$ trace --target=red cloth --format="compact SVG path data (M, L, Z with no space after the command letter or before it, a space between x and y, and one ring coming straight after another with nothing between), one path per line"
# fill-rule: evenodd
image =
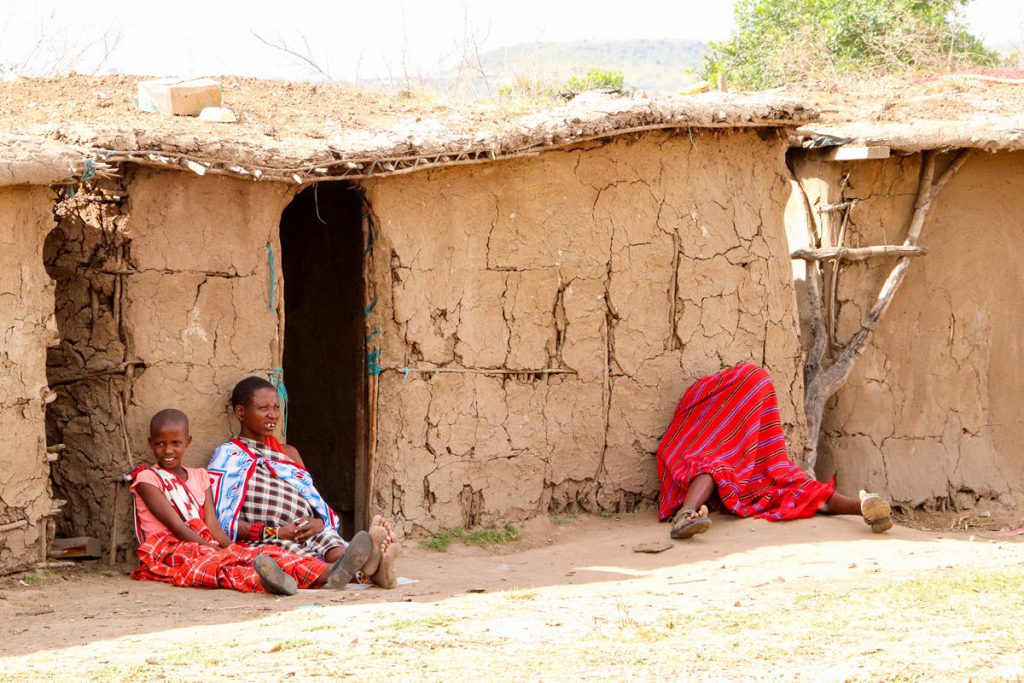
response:
M729 511L741 517L758 517L775 521L811 517L834 494L834 482L823 483L810 478L788 459L773 382L766 371L749 363L741 364L697 381L684 394L657 451L660 486L659 519L663 521L671 518L682 505L690 482L701 473L713 476L719 498Z
M131 574L133 579L165 582L178 586L213 588L228 588L244 592L266 592L252 564L254 558L262 554L273 557L284 571L295 579L299 588L307 588L314 584L327 566L322 560L300 555L273 546L257 547L235 544L225 549L219 549L194 542L183 542L168 532L149 535L137 551L140 563ZM205 539L212 540L209 530L200 520L193 520L188 523Z

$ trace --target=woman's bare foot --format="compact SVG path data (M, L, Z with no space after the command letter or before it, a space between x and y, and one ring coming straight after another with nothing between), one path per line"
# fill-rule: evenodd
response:
M401 546L396 542L392 542L386 545L382 543L380 550L382 556L378 570L370 576L372 582L379 587L389 589L393 588L397 586L397 577L395 565L401 550Z
M371 575L378 571L384 551L390 543L387 530L382 525L371 526L368 532L373 542L373 547L369 558L366 563L361 569L364 574Z
M384 528L387 533L387 538L388 542L393 542L397 540L394 534L391 524L380 515L375 515L372 520L370 526L371 529L378 526Z

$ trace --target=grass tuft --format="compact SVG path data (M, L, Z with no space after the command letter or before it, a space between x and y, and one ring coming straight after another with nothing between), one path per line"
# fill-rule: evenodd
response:
M552 523L558 526L564 525L570 521L577 519L579 513L568 513L562 514L554 513L550 513L549 517Z
M511 543L519 539L521 534L516 526L510 523L503 528L485 528L467 532L462 526L440 532L429 537L420 540L421 546L429 550L440 552L445 552L453 540L459 539L464 545L482 547Z
M452 623L452 619L444 616L429 616L427 617L412 619L399 619L388 624L383 628L393 631L404 631L425 628L429 629L446 627Z
M505 597L507 600L518 601L525 601L536 600L540 595L534 590L524 590L517 588L513 588L512 590L505 593Z
M440 552L446 552L455 535L454 530L446 530L420 540L421 546L429 550Z

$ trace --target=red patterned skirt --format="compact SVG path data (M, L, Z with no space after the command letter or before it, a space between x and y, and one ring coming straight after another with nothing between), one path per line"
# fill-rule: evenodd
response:
M165 582L178 586L213 588L228 588L244 592L266 592L252 564L254 558L261 554L271 556L297 583L299 588L307 588L313 585L322 574L327 565L319 559L296 554L274 546L254 547L236 543L225 549L219 549L194 542L182 542L169 532L148 536L137 551L140 563L131 574L133 579Z
M742 364L699 380L689 387L678 405L671 423L657 450L660 485L659 519L663 521L671 518L682 505L690 483L697 475L708 474L714 479L717 493L725 508L740 517L758 517L775 521L812 517L834 493L834 482L823 483L810 478L788 458L774 386L766 371L749 363Z

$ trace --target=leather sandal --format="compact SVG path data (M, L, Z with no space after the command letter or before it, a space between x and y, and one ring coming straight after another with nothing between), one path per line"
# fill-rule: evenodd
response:
M261 583L268 593L288 596L295 595L298 589L296 580L292 576L288 575L274 559L268 555L261 554L254 558L252 564L260 579Z
M674 539L686 539L698 534L708 531L711 528L712 524L705 511L705 516L698 516L698 512L690 508L682 508L677 512L672 521L671 526L670 537Z
M336 590L345 588L358 571L367 561L371 555L373 544L371 536L365 531L359 531L347 545L342 557L332 565L326 584L327 588Z
M860 499L861 513L865 523L871 527L873 533L881 533L893 527L891 516L891 505L879 495L861 490L859 494Z

